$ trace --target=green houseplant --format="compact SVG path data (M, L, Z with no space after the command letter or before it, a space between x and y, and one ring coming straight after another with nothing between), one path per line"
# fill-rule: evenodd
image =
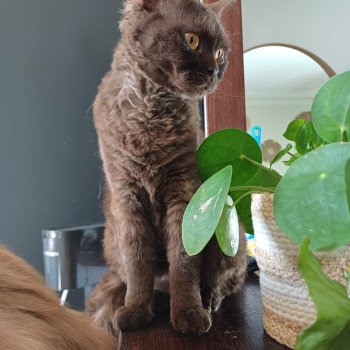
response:
M313 101L312 112L313 122L295 121L288 126L285 137L295 143L294 147L290 144L276 156L271 165L277 161L284 159L289 168L283 177L272 169L261 165L261 151L254 139L244 132L236 129L228 129L222 130L208 137L199 148L198 153L199 172L203 183L193 197L186 210L183 220L183 240L186 251L191 255L197 254L203 249L214 234L223 252L228 255L235 255L238 244L238 216L244 224L247 231L252 232L251 209L251 194L256 193L274 193L274 215L277 224L290 239L300 246L298 262L298 270L304 278L317 309L317 319L313 325L299 334L296 348L305 350L312 349L347 349L350 341L350 301L344 286L330 279L323 273L319 263L311 251L336 249L347 244L350 239L350 71L330 79L320 90Z

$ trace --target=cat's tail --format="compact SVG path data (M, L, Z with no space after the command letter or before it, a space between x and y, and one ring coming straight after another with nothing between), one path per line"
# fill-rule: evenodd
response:
M29 265L0 244L0 350L25 350L29 349L42 350L52 350L56 349L69 350L73 349L80 350L111 350L117 348L117 340L95 325L81 313L72 310L67 307L60 306L58 297L46 287L42 277Z

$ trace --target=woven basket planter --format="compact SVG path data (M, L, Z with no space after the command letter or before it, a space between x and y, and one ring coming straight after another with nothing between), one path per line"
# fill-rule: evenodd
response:
M263 308L263 319L265 331L277 341L294 349L298 333L312 324L316 318L316 311L305 284L297 269L297 258L299 251L299 247L291 241L276 226L273 213L273 194L253 194L252 211L256 248L256 258L260 271L260 280ZM316 254L324 269L325 273L333 279L345 284L344 267L350 263L350 246L335 251Z

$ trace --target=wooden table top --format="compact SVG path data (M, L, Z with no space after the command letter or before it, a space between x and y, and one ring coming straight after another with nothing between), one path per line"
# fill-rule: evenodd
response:
M234 349L237 350L285 350L289 348L277 343L264 332L262 321L262 310L260 290L258 277L254 274L248 276L247 280L243 288L239 294L226 298L219 312L214 315L212 328L208 333L200 337L179 334L172 329L167 314L158 315L150 326L142 330L131 332L124 332L119 340L119 350L126 350L230 350Z

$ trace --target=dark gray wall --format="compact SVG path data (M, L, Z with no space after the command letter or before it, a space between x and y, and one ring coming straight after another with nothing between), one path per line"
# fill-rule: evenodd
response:
M121 0L0 0L0 241L24 258L40 271L43 272L42 255L41 229L45 228L90 223L102 220L99 195L102 176L95 133L92 124L90 108L100 79L109 68L113 48L118 36L118 19Z

